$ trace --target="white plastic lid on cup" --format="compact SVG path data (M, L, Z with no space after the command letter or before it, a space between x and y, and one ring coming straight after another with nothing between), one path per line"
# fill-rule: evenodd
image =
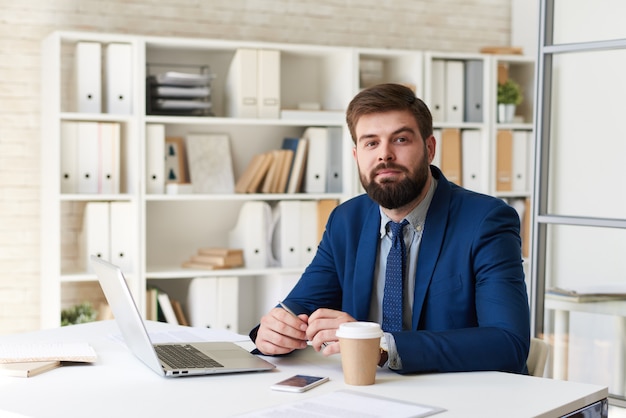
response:
M374 322L362 322L349 322L341 324L336 334L337 338L358 339L362 339L379 338L383 336L382 330L379 324Z

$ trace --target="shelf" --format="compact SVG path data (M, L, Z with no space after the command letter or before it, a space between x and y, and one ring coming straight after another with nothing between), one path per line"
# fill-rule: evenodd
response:
M290 194L266 194L256 193L254 194L215 194L213 195L201 194L155 195L146 195L145 200L149 202L170 202L193 201L245 201L256 200L269 201L292 200L303 200L342 199L346 196L338 193L334 194L306 194L302 193Z
M304 271L304 267L298 268L278 268L280 267L257 269L243 269L241 268L210 270L184 269L168 266L163 267L150 267L146 273L146 279L187 279L199 277L244 277L261 276L284 275L289 275L300 274Z

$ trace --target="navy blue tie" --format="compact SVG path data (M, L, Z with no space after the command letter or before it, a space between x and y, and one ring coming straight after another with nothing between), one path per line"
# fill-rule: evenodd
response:
M403 307L403 280L405 261L405 246L402 229L409 222L405 219L400 223L390 221L389 224L392 235L392 245L387 257L385 281L383 300L383 319L382 327L383 331L387 332L402 331Z

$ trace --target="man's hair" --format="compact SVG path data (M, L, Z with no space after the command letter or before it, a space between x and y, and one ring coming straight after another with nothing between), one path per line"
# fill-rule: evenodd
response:
M368 114L399 110L400 111L407 110L411 112L416 122L423 140L431 136L433 131L432 122L432 116L426 104L420 99L416 97L414 92L409 88L400 84L388 83L373 86L360 92L353 98L348 107L346 114L346 120L353 142L356 144L357 139L355 129L357 123L361 116Z

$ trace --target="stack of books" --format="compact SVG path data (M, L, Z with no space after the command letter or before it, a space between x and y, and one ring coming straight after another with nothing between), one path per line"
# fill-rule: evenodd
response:
M187 268L211 270L222 269L227 269L237 267L242 267L244 264L243 249L221 248L199 248L196 255L192 255L187 261L183 262L182 266Z
M211 81L214 77L202 68L200 74L170 71L148 76L146 81L147 109L147 114L154 115L206 116L213 116L211 97Z
M251 160L246 169L235 185L235 193L297 193L302 191L307 154L308 141L303 138L284 138L281 149L271 150L264 153L256 154Z

